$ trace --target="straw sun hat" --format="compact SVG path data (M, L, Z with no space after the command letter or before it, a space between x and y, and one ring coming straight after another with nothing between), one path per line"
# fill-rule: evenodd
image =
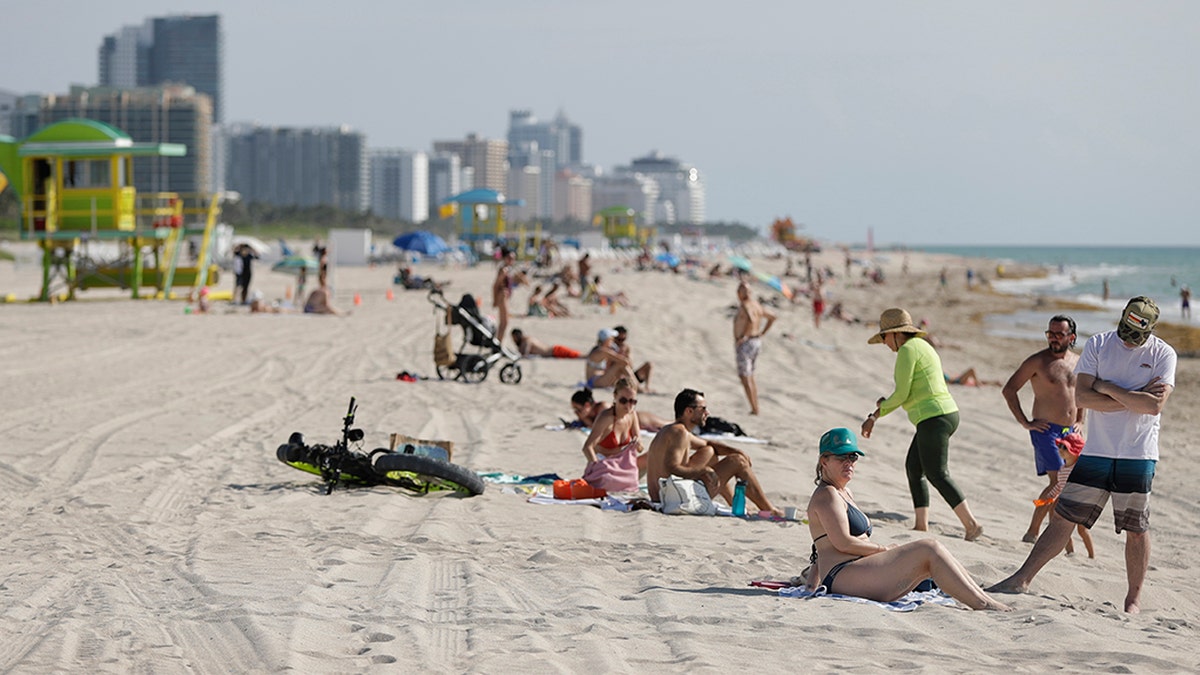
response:
M881 314L879 322L880 328L879 332L868 339L868 344L877 344L882 343L884 334L900 332L907 333L920 337L924 337L927 333L915 326L910 315L906 310L899 308L891 308L886 310Z

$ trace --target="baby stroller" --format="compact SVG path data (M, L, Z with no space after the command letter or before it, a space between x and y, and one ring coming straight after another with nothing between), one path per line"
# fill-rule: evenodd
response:
M459 379L469 383L478 383L485 380L490 369L500 361L508 361L499 371L500 381L507 384L518 384L523 376L518 362L521 356L506 349L494 333L494 329L482 316L472 295L465 293L458 305L449 305L440 289L435 288L430 291L429 300L443 315L438 321L434 358L439 379ZM463 331L463 343L459 351L455 352L444 346L450 342L448 331L451 325L459 325ZM446 333L441 330L442 326L446 326Z

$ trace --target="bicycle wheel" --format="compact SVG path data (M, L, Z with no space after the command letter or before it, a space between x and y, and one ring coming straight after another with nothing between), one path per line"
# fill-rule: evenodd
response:
M516 363L509 363L502 368L499 373L499 377L502 383L511 384L517 384L521 381L522 373L520 366Z
M453 491L462 496L474 496L484 493L484 483L478 475L468 469L451 463L425 456L395 453L386 453L375 459L374 470L385 479L385 483L403 487L423 494L432 491Z

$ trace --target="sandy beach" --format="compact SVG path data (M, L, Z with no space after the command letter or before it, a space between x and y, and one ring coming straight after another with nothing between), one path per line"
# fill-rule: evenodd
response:
M356 396L368 448L386 445L389 432L454 441L454 461L475 470L577 477L583 473L582 434L542 428L572 413L567 401L583 374L580 360L525 359L521 384L503 385L494 374L478 385L436 380L431 343L437 317L423 292L398 290L388 301L394 267L337 269L336 300L351 316L255 315L219 302L211 315L185 314L182 302L111 300L0 305L1 508L7 520L0 558L0 672L560 672L564 673L881 671L954 672L1194 672L1200 668L1197 506L1200 454L1185 419L1198 408L1200 360L1179 359L1178 387L1166 407L1152 505L1152 559L1140 616L1121 612L1125 590L1124 537L1114 534L1109 508L1093 530L1097 558L1078 552L1052 560L1025 595L1002 596L1016 611L1004 614L928 605L906 614L834 599L793 599L747 585L752 578L789 578L805 567L811 539L805 524L605 511L580 505L536 505L494 484L480 497L417 496L391 488L341 490L324 497L318 481L275 460L275 449L294 430L325 443L336 439L349 397ZM808 302L781 307L757 365L762 414L752 418L734 368L731 321L736 281L630 270L599 259L606 288L628 292L634 306L614 312L568 300L572 318L516 318L509 323L542 341L587 350L601 327L626 325L637 360L653 360L655 394L640 394L639 408L670 418L673 396L684 386L705 391L711 413L736 422L771 444L745 446L774 503L803 509L811 492L818 436L833 426L857 426L891 386L893 353L866 343L872 328L827 319L816 329ZM951 387L963 420L951 444L950 470L986 531L969 544L948 505L933 495L930 533L915 533L902 463L913 429L901 413L880 421L851 487L883 544L935 536L986 586L1014 572L1031 547L1020 541L1045 478L1036 476L1028 435L1011 417L997 386ZM984 380L1002 380L1044 343L986 336L980 318L990 312L1033 308L1034 300L965 289L962 270L982 263L925 254L887 255L882 286L842 277L842 253L828 250L816 259L840 273L829 295L870 323L890 305L929 319L951 375L973 366ZM446 297L475 293L486 310L494 267L486 263L473 268L422 267L419 272L452 282ZM1 261L0 292L29 297L40 283L38 267ZM253 283L269 297L282 297L291 278L261 268ZM784 260L755 260L765 272L783 273ZM404 369L433 379L397 382ZM936 281L943 265L952 271L946 291Z

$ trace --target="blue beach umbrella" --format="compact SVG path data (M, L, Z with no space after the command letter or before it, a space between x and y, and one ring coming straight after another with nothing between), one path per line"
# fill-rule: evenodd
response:
M429 231L420 230L402 234L393 239L393 244L400 249L419 253L426 256L435 256L451 250L445 241L439 236Z

